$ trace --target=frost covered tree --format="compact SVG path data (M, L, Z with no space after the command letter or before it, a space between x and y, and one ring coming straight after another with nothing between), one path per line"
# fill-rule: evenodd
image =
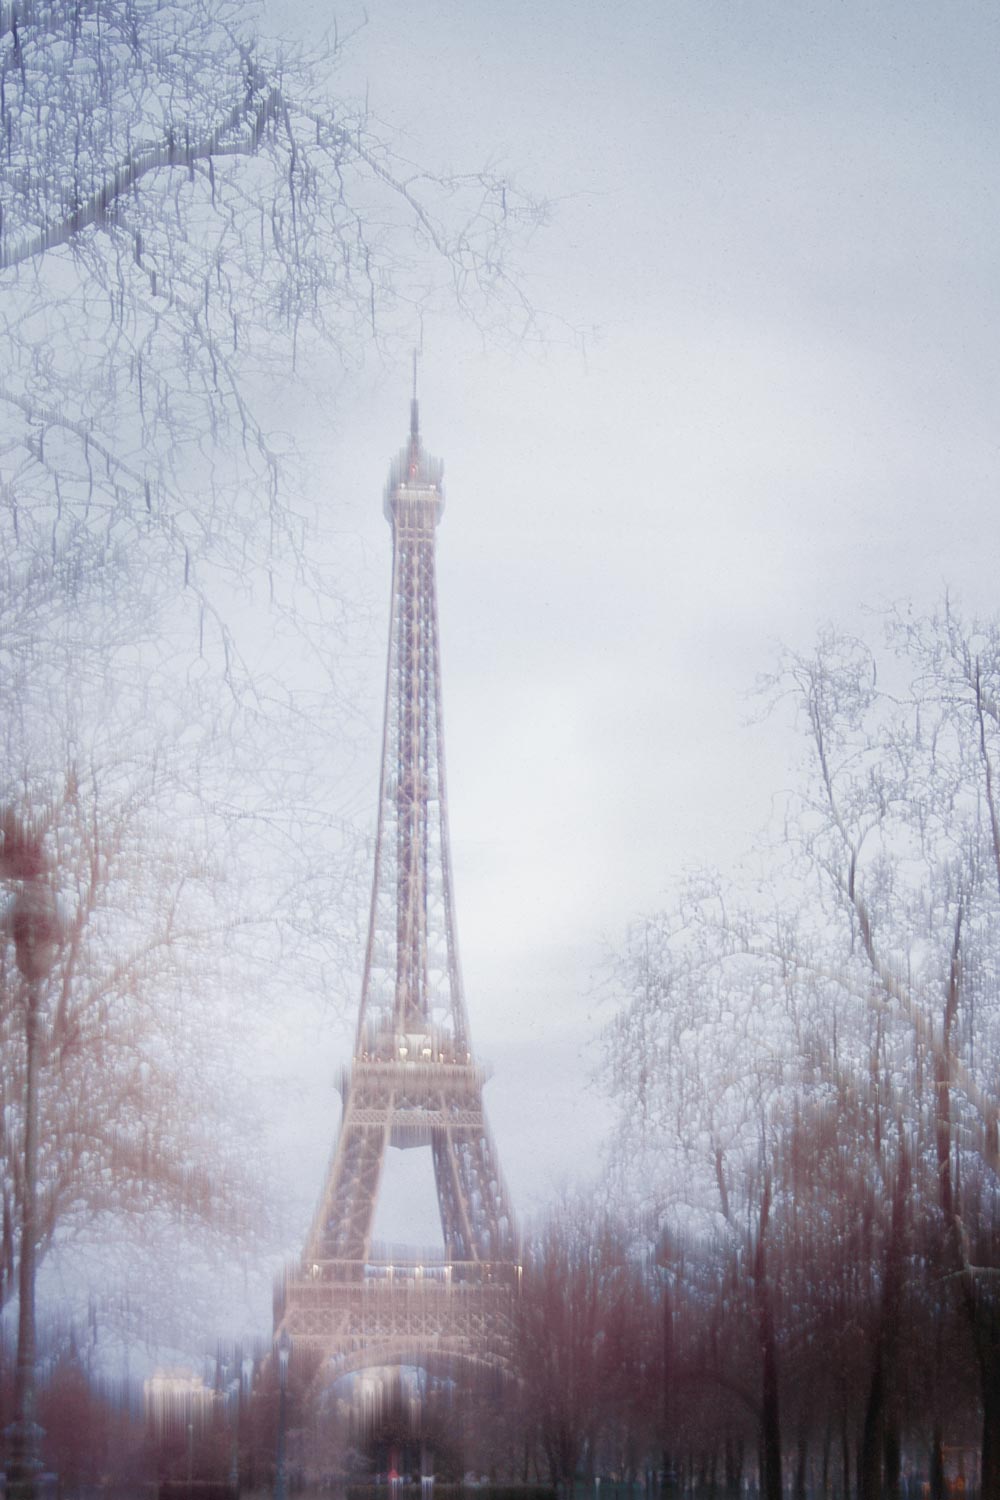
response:
M51 706L72 682L76 722L100 726L110 683L130 705L129 754L142 727L154 754L158 735L193 751L186 786L222 830L253 823L264 840L282 914L276 926L284 945L337 924L338 842L329 744L345 740L342 583L317 537L316 512L327 499L304 494L286 429L291 410L329 386L330 362L355 370L372 344L391 351L443 302L466 309L482 326L514 333L530 315L510 275L510 255L536 212L497 174L438 177L395 154L363 112L335 96L337 43L310 51L261 39L254 6L225 0L1 0L0 21L0 708L7 731L9 765L60 775L61 736L45 749ZM243 878L261 869L260 847Z
M893 622L890 651L881 662L860 642L829 637L810 658L790 658L776 686L790 691L809 739L813 784L795 811L798 841L850 949L858 990L880 1015L871 1062L882 1100L869 1142L881 1159L895 1137L895 1186L903 1201L893 1215L881 1288L883 1318L874 1351L871 1398L878 1429L893 1425L893 1388L909 1358L898 1329L894 1242L915 1202L941 1278L935 1313L945 1313L954 1288L980 1376L982 1494L1000 1495L1000 1306L996 1297L998 1198L997 1114L1000 1103L992 1061L1000 1036L1000 994L995 957L1000 928L1000 845L994 788L998 747L996 699L1000 640L995 623L966 623L949 606L929 621L900 616ZM898 1479L898 1459L889 1445L882 1466L891 1488ZM870 1460L868 1492L876 1492L875 1459Z
M263 1191L254 1188L242 1141L248 1112L239 1110L233 1075L240 1065L234 1026L248 1024L243 995L240 1018L224 991L231 924L248 921L245 898L230 891L221 852L198 837L198 818L186 818L170 755L127 757L119 740L112 755L68 764L60 784L24 766L19 778L5 773L0 863L7 884L8 914L23 873L19 850L30 840L39 847L62 918L54 965L33 991L17 968L12 924L5 922L0 947L0 1190L3 1228L0 1261L0 1307L17 1291L24 1195L25 1068L28 1025L35 1024L38 1161L35 1254L40 1267L53 1249L61 1252L63 1270L98 1250L106 1265L115 1261L127 1237L151 1251L179 1225L234 1246L244 1241Z
M761 1491L771 1500L782 1493L782 1446L778 1362L785 1335L782 1320L784 1276L779 1205L782 1197L781 1150L785 1120L810 1067L811 1019L788 966L774 953L766 960L747 919L716 880L693 881L674 912L636 925L625 957L623 978L630 1005L610 1031L611 1090L622 1105L615 1148L625 1190L672 1239L701 1246L692 1253L712 1267L720 1290L711 1296L716 1311L703 1322L710 1335L693 1363L700 1379L739 1397L755 1423ZM724 1333L716 1314L729 1286Z
M15 830L22 823L40 825L50 883L62 906L66 927L54 969L41 986L38 1061L40 1192L37 1245L43 1299L78 1306L88 1287L100 1296L141 1283L143 1306L130 1308L149 1338L162 1342L212 1285L218 1310L230 1294L235 1317L247 1258L273 1255L286 1202L284 1183L270 1181L261 1119L271 1065L263 1063L262 1029L274 1034L274 1001L325 993L324 967L338 936L338 867L319 862L314 832L323 812L297 808L292 796L304 777L272 724L264 763L257 705L218 699L218 678L190 679L179 696L163 693L170 663L126 670L135 612L142 604L129 561L113 550L100 563L109 582L106 609L88 611L89 639L78 641L74 569L67 558L57 578L48 566L8 574L12 587L0 597L0 673L9 696L0 727L0 800ZM4 1230L0 1303L18 1284L22 1214L28 989L17 967L10 926L0 936L0 1088L4 1105L0 1152ZM8 912L20 889L15 866L0 893ZM31 627L36 612L47 624L44 654ZM185 1265L183 1293L175 1268Z
M1000 743L1000 632L994 622L966 622L949 607L930 619L895 616L884 651L829 633L811 654L787 656L769 688L804 730L805 764L770 856L744 883L710 883L637 932L624 971L627 1004L611 1037L612 1077L622 1102L621 1138L649 1170L663 1213L693 1200L727 1222L737 1215L748 1229L743 1264L749 1307L759 1295L758 1257L766 1244L774 1304L783 1462L800 1445L841 1443L844 1483L854 1471L862 1497L898 1493L907 1445L940 1481L942 1434L964 1437L957 1370L976 1369L981 1429L982 1493L1000 1494L998 1267L997 1053L1000 1004L996 955L1000 929L1000 842L996 792ZM842 1390L804 1377L819 1329L840 1351ZM933 1378L947 1350L952 1379ZM831 1410L839 1413L839 1435L823 1425Z
M399 156L335 90L337 43L310 51L261 38L252 6L221 0L0 0L0 715L4 749L0 801L27 813L56 807L48 834L54 868L67 886L72 939L50 984L49 1239L67 1238L113 1209L143 1206L147 1190L192 1166L180 1199L211 1161L177 1132L225 1142L208 1124L226 1089L195 1088L197 1026L216 1036L218 934L243 934L245 957L292 989L303 976L291 960L311 944L312 982L326 980L327 934L339 925L337 852L327 756L316 755L325 706L282 675L269 651L275 634L294 630L326 673L321 686L329 699L340 607L336 585L315 561L312 504L296 484L287 417L331 361L356 370L372 343L389 352L443 301L515 336L530 314L509 272L513 246L536 212L497 174L438 177ZM3 976L10 1162L16 1160L19 990L8 949ZM78 1124L73 1099L106 1117ZM8 1274L18 1257L14 1230L4 1254ZM266 609L273 627L263 648L258 622ZM206 1205L227 1176L206 1177Z
M631 1252L622 1226L604 1205L583 1198L562 1201L526 1243L522 1284L517 1306L515 1355L526 1453L538 1450L553 1486L570 1485L580 1473L591 1479L603 1469L636 1475L642 1450L638 1436L648 1343L641 1269Z
M297 371L321 351L353 369L370 340L389 342L447 294L489 326L529 316L507 272L513 229L528 211L511 184L491 174L438 178L395 155L360 111L333 96L337 45L318 53L264 42L255 32L253 7L226 0L4 0L0 12L0 477L2 557L36 555L100 567L81 537L126 548L140 567L148 608L180 593L195 607L196 653L212 630L225 649L232 644L225 585L260 600L288 600L293 587L277 564L291 562L291 579L318 584L305 543L304 502L284 482L287 446L280 437Z

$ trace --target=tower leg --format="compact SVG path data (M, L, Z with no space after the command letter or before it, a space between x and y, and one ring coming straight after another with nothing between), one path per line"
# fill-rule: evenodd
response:
M325 1196L306 1250L306 1258L311 1261L338 1260L364 1263L369 1255L375 1206L389 1137L389 1109L385 1109L383 1123L359 1125L352 1123L350 1102L340 1134Z
M483 1124L482 1128L437 1132L434 1143L434 1157L445 1242L451 1252L452 1242L468 1247L463 1259L490 1261L513 1258L515 1243L512 1219L492 1139Z

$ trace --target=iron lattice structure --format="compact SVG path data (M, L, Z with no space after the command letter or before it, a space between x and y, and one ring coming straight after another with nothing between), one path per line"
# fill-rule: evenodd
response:
M343 1114L335 1150L301 1263L285 1282L276 1312L276 1331L316 1348L342 1371L372 1365L462 1358L502 1366L508 1361L513 1297L519 1275L516 1225L482 1103L483 1072L473 1058L457 948L448 829L435 568L435 533L443 510L442 465L422 450L416 399L412 400L410 441L392 465L383 506L393 537L393 576L375 865L360 1008L352 1063L342 1080ZM443 1256L373 1245L372 1223L388 1146L431 1146L444 1245Z

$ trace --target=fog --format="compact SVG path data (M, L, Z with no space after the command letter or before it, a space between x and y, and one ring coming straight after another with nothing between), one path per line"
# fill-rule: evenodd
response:
M605 958L631 919L662 904L686 868L734 865L767 823L800 753L787 716L764 717L754 684L774 667L779 643L805 650L826 623L879 638L879 610L904 599L929 608L949 591L971 611L993 608L992 527L997 465L993 151L996 19L985 6L949 15L934 5L803 7L684 4L471 6L421 3L374 6L343 52L339 78L400 136L406 155L457 169L491 162L551 205L525 256L525 288L539 315L537 333L503 350L455 318L415 326L424 440L445 462L447 508L437 537L445 716L460 941L474 1042L497 1070L485 1094L516 1202L525 1214L547 1203L559 1181L594 1170L609 1115L588 1081L598 1063ZM317 485L340 525L365 539L365 581L386 622L390 544L379 501L385 470L406 429L409 369L401 356L340 381L327 430L313 433ZM367 713L372 821L378 761L382 639L377 622ZM305 36L330 21L324 6L270 9L275 23Z
M900 670L880 654L887 609L915 621L953 601L968 621L995 608L998 18L991 6L651 3L376 1L367 11L267 0L261 30L286 38L268 64L307 100L291 125L250 68L221 136L216 104L246 62L236 20L155 7L149 78L121 47L122 101L91 118L89 74L66 67L58 36L39 21L28 70L2 16L9 130L4 182L2 452L6 804L48 807L43 834L78 938L92 908L103 915L92 943L64 944L51 996L50 1109L78 1142L91 1128L116 1164L110 1199L100 1149L85 1153L85 1191L66 1187L44 1284L47 1307L87 1308L92 1283L118 1309L132 1297L267 1335L270 1271L301 1249L340 1119L335 1081L350 1056L360 991L377 809L391 557L382 486L408 428L414 348L423 442L445 464L446 509L436 538L443 694L458 939L475 1054L494 1072L484 1097L519 1218L539 1219L570 1183L619 1176L629 1087L608 1091L609 1026L622 1007L638 1025L655 969L631 967L630 924L675 905L684 877L703 866L730 874L784 836L788 788L815 788L803 693L755 692L785 648L807 655L824 629L864 639L920 706L913 746L931 709L964 700L929 648ZM719 1182L683 1172L719 1124L696 1116L702 1080L693 1056L670 1085L693 1094L691 1141L639 1162L657 1223L700 1208ZM422 1243L441 1239L426 1156L391 1162L377 1232ZM163 1227L169 1204L147 1197L143 1101L160 1109L161 1183L175 1176L195 1248ZM191 1203L205 1137L222 1152L220 1204ZM988 815L991 792L933 785L926 806ZM229 1237L226 1298L197 1230L201 1212ZM959 856L938 827L926 911L954 913L935 883ZM899 922L892 957L916 974L934 943ZM10 1075L21 1088L20 1000L3 1011ZM68 1015L74 995L99 1035L86 1069ZM248 1227L238 1209L249 1168L259 1169L266 1205ZM406 220L412 192L464 248L440 256L431 219ZM102 1073L108 1008L124 1025L115 1069ZM990 1044L968 1023L969 1099ZM757 868L755 891L799 892L795 876ZM888 864L914 832L876 820ZM131 1072L134 1017L152 1015L146 1054ZM174 95L187 100L184 131L158 135ZM135 1269L151 1246L184 1284ZM140 1226L128 1253L110 1227L119 1209ZM861 724L865 672L845 648ZM8 932L4 994L22 993ZM328 61L296 71L326 33ZM993 637L969 630L988 665ZM723 992L717 1015L747 1017ZM3 1287L14 1308L12 1247Z

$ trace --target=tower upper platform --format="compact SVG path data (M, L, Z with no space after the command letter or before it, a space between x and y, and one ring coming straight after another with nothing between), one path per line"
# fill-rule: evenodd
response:
M438 523L444 508L443 477L443 462L425 453L420 439L418 402L415 396L411 402L410 440L392 463L384 494L383 511L390 524L395 524L401 510L429 512L434 525Z

